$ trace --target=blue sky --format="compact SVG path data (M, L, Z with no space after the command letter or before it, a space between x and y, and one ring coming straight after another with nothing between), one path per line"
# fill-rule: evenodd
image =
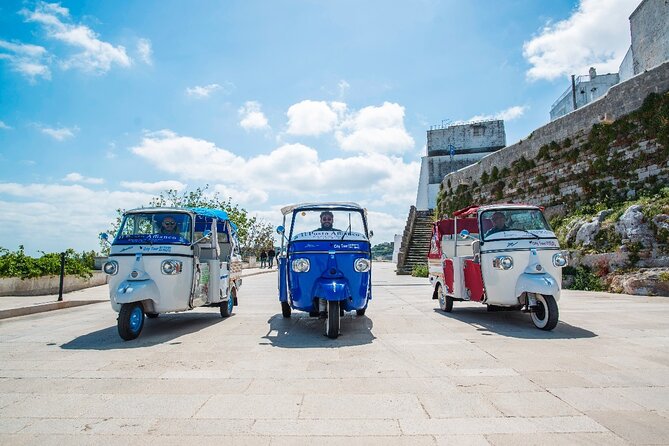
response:
M295 202L318 200L357 201L368 208L376 243L392 240L392 234L402 232L409 206L415 202L419 165L430 125L489 117L504 117L509 145L548 121L550 105L567 87L569 74L585 74L591 65L601 72L615 72L630 43L628 19L639 0L393 1L138 1L94 2L66 1L59 3L5 0L0 5L0 246L14 250L22 243L28 252L98 249L97 234L108 227L117 209L139 207L165 188L189 189L206 185L274 225L280 221L279 207Z

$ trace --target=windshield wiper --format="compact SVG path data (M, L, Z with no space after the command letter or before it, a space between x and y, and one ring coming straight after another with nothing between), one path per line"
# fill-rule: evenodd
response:
M527 233L535 237L536 239L540 239L541 237L538 236L538 235L531 232L527 230L523 229L513 228L515 229L509 229L512 231L519 231Z
M351 217L350 212L348 216L349 218L349 224L347 228L344 232L343 237L342 235L341 241L343 241L348 231L350 235L351 227Z

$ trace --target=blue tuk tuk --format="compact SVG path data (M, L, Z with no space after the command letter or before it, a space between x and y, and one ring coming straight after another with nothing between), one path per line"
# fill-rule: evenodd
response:
M279 270L279 299L281 303L283 317L290 318L292 309L308 312L310 316L325 319L325 334L330 338L337 338L340 332L340 318L347 311L355 311L358 316L363 316L372 297L371 286L371 248L369 237L374 234L368 231L366 210L357 204L333 202L329 203L303 203L282 208L283 224L276 229L282 237L281 248L278 264ZM287 219L290 226L286 232Z

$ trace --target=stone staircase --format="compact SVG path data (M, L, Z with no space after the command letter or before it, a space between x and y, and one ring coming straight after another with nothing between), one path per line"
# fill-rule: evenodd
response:
M397 271L397 275L406 275L411 274L414 265L427 265L427 255L429 251L433 219L433 211L417 211L415 207L411 206L398 256Z

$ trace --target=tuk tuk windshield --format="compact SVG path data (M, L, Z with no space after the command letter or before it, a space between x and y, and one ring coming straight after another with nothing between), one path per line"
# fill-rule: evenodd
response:
M362 211L352 210L335 210L314 209L312 210L301 210L294 213L290 235L290 240L367 240L367 232Z
M145 243L156 244L190 244L191 240L191 219L190 215L183 213L150 213L134 213L125 215L113 244L141 244Z
M481 215L481 221L483 240L503 239L514 238L536 238L555 237L555 236L540 209L495 209L484 211Z

